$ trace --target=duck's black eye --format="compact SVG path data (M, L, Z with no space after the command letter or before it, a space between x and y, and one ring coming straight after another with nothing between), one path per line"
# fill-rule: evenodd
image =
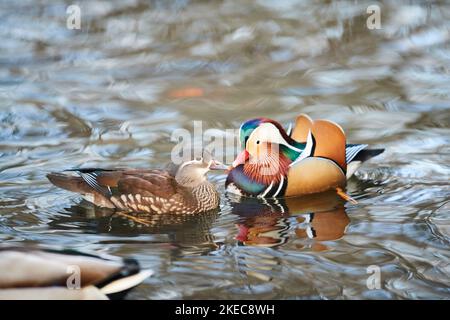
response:
M257 140L256 144L260 144L260 142L261 141Z

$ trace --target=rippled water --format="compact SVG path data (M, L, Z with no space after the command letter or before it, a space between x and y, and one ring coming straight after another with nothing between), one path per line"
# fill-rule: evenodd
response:
M296 1L292 0L226 1L81 1L81 30L66 29L67 1L40 1L0 2L0 237L1 241L51 244L135 257L145 266L154 269L156 274L129 297L139 299L208 298L304 298L355 299L450 298L449 144L450 140L450 5L442 1L386 1L381 4L381 30L368 30L366 25L368 1ZM317 118L325 118L340 122L351 142L386 148L386 152L370 161L351 180L346 190L359 202L356 206L329 195L275 202L243 201L223 194L220 212L194 217L134 220L105 213L80 200L80 196L55 188L45 179L45 173L80 166L103 166L160 167L170 161L171 135L174 129L193 129L193 120L202 121L203 129L237 129L242 121L255 116L270 117L286 123L302 112ZM369 289L366 282L374 265L381 270L381 289ZM211 176L224 194L224 175Z

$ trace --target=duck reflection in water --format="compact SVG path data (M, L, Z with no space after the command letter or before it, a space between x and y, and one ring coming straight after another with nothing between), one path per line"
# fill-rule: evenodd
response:
M350 221L345 211L345 201L332 192L294 198L274 199L242 198L238 199L230 199L233 214L241 216L237 225L238 231L236 239L240 245L273 247L285 244L291 236L305 240L306 245L298 245L299 248L310 248L314 251L320 251L329 249L321 242L340 239L344 234L346 228Z
M215 240L214 236L211 232L212 225L218 216L219 210L213 210L196 215L156 215L140 214L136 213L123 215L119 212L109 209L99 208L83 200L81 203L74 205L63 210L60 215L54 217L49 224L53 229L64 230L70 230L76 228L85 233L96 234L107 234L111 236L116 237L118 242L123 236L124 238L135 237L138 242L141 236L149 235L162 236L168 247L174 254L182 255L187 254L202 254L217 249L218 245Z

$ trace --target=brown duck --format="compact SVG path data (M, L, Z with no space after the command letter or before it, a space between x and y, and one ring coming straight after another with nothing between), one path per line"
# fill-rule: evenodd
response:
M59 173L51 173L46 176L55 185L64 189L82 194L85 199L98 206L130 212L135 212L153 214L194 214L215 209L219 206L219 195L214 185L207 180L206 175L210 170L224 170L229 168L213 158L206 151L201 158L185 162L171 170L119 169L106 169L88 168L69 170Z

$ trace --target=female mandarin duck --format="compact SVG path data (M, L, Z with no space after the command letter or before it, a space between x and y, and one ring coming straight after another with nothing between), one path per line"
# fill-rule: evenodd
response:
M46 176L55 185L64 189L82 194L86 200L98 206L132 212L155 214L193 214L216 209L219 205L219 195L214 185L207 180L206 173L210 170L224 170L229 168L213 158L208 152L204 152L201 158L183 163L172 171L158 170L128 169L109 170L105 169L84 169L68 170L76 175L64 173L51 173Z
M230 192L248 196L269 197L273 198L299 196L336 189L342 197L353 200L345 195L340 188L345 186L346 182L363 162L383 152L385 149L365 149L367 144L346 144L346 137L342 128L336 123L326 120L313 120L308 116L303 114L297 117L294 129L286 132L278 122L265 118L252 119L243 123L240 129L240 141L244 150L239 154L233 164L226 181L226 188Z

